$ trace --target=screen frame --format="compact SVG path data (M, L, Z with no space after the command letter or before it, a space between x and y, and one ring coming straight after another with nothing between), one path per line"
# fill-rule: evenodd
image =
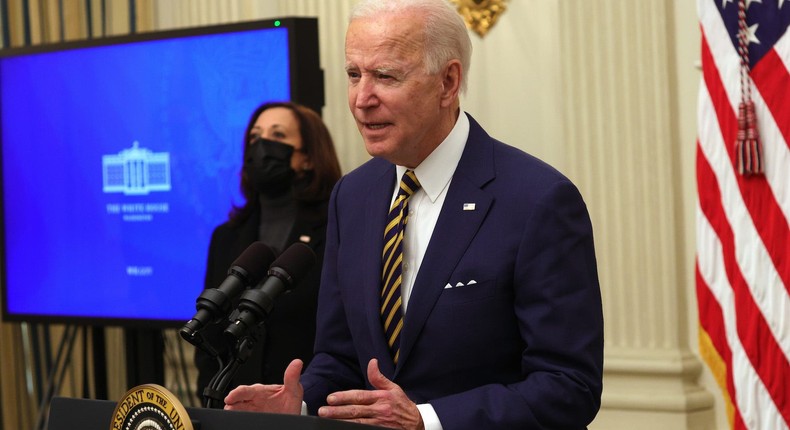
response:
M11 48L0 49L0 61L6 58L57 52L63 52L85 48L102 47L150 41L164 40L216 34L222 34L278 28L288 28L288 47L291 100L309 107L320 115L325 102L324 91L324 75L320 65L317 17L282 17L236 23L137 33L132 34ZM0 309L3 321L10 322L54 323L80 324L96 326L115 326L141 328L172 328L181 326L185 321L169 319L149 319L102 317L98 316L56 315L9 312L6 270L7 264L5 208L0 213L0 295L2 302ZM2 159L4 150L0 146L0 202L5 202L5 188ZM198 297L186 298L194 302ZM0 133L3 126L0 122ZM0 104L0 111L4 108Z

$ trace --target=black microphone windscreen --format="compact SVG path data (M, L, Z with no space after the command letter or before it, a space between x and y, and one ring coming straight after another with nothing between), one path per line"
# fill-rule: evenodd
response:
M292 286L298 284L307 273L317 262L317 258L313 250L308 246L302 243L294 243L281 254L272 264L272 268L279 267L292 278Z
M233 262L232 266L237 266L248 272L250 280L255 283L264 277L273 261L275 261L275 256L272 250L266 245L259 241L255 241Z

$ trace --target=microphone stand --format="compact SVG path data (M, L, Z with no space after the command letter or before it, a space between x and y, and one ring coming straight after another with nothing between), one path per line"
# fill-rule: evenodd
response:
M250 357L257 342L262 340L263 334L265 331L264 324L262 322L256 326L247 334L238 340L233 351L231 360L223 367L220 358L220 369L213 377L203 392L204 403L204 407L218 409L222 408L225 392L239 369Z

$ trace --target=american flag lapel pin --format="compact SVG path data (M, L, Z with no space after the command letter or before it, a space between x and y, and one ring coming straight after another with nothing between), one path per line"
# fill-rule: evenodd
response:
M464 203L463 206L463 210L466 211L474 211L476 206L475 203Z

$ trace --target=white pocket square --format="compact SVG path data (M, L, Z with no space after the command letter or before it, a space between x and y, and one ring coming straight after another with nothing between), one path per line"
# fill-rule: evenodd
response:
M450 283L447 283L444 287L444 289L447 289L460 287L469 286L477 284L476 280L473 279L465 283L458 281L454 286Z

